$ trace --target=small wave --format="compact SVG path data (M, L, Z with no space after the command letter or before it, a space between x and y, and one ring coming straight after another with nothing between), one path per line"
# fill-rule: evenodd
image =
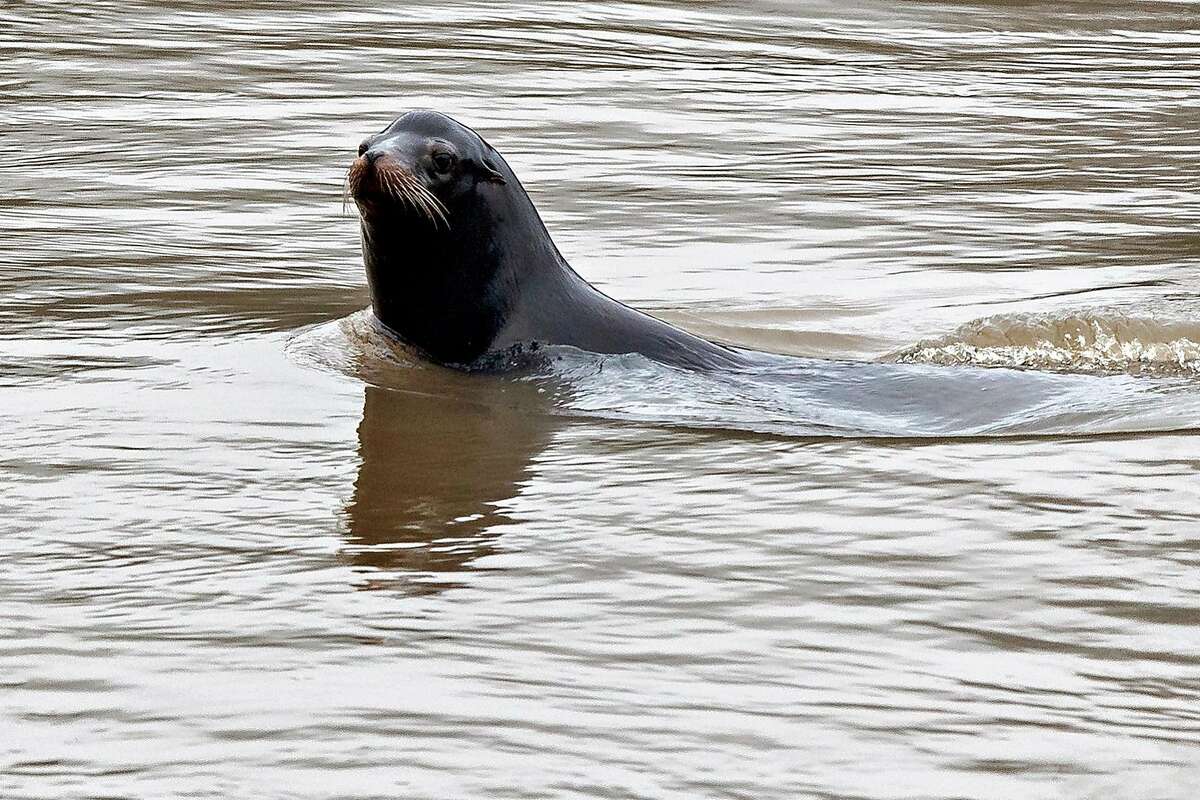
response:
M416 351L385 331L368 308L344 317L307 328L291 338L285 347L288 355L296 361L305 365L357 378L370 383L379 383L380 374L427 368L428 364ZM386 374L382 385L387 385Z
M943 337L925 340L883 358L894 363L976 366L1039 370L1066 373L1168 376L1200 376L1200 321L1165 314L1137 315L1115 310L1092 310L1052 314L1017 314L992 316L969 323Z

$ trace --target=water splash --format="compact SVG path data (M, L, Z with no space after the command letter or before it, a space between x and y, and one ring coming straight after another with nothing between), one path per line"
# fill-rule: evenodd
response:
M887 356L884 360L894 363L980 366L1091 374L1129 374L1149 376L1200 376L1200 322L1175 312L1163 311L1136 314L1114 309L1094 309L1059 313L998 315L971 322L942 337L924 340Z

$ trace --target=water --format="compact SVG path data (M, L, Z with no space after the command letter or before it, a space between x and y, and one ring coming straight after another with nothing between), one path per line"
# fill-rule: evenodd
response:
M111 3L15 3L0 9L0 475L0 681L0 798L778 797L1188 797L1200 773L1200 510L1196 365L1200 190L1200 13L1187 3L963 4L579 4ZM371 326L354 217L341 212L342 178L358 142L402 109L437 107L481 131L518 171L571 264L606 292L709 337L790 356L749 375L692 376L628 358L565 353L547 369L512 377L452 374L407 359Z

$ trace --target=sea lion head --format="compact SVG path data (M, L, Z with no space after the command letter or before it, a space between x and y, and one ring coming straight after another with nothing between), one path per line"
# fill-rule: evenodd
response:
M473 130L442 114L430 111L413 111L400 116L380 132L363 140L348 175L347 186L360 212L363 253L375 316L390 330L434 360L447 364L469 364L489 351L529 284L560 269L558 253L528 196L503 158Z
M397 118L382 131L363 140L348 175L348 188L364 218L395 222L408 218L446 229L454 227L450 218L451 207L470 213L463 206L478 198L479 186L504 186L508 180L501 171L499 156L478 134L445 115L430 111L411 111Z

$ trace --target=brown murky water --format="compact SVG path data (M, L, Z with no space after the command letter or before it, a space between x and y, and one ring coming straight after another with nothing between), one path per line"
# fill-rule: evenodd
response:
M1200 11L1189 3L955 4L612 4L112 3L16 2L0 7L0 559L0 798L460 798L535 797L925 798L1192 797L1200 761L1200 369ZM567 258L605 291L697 331L747 346L800 356L754 377L702 379L629 359L570 360L555 373L516 379L458 375L399 359L371 330L354 217L341 214L342 177L359 139L415 106L443 109L486 135L521 175Z

